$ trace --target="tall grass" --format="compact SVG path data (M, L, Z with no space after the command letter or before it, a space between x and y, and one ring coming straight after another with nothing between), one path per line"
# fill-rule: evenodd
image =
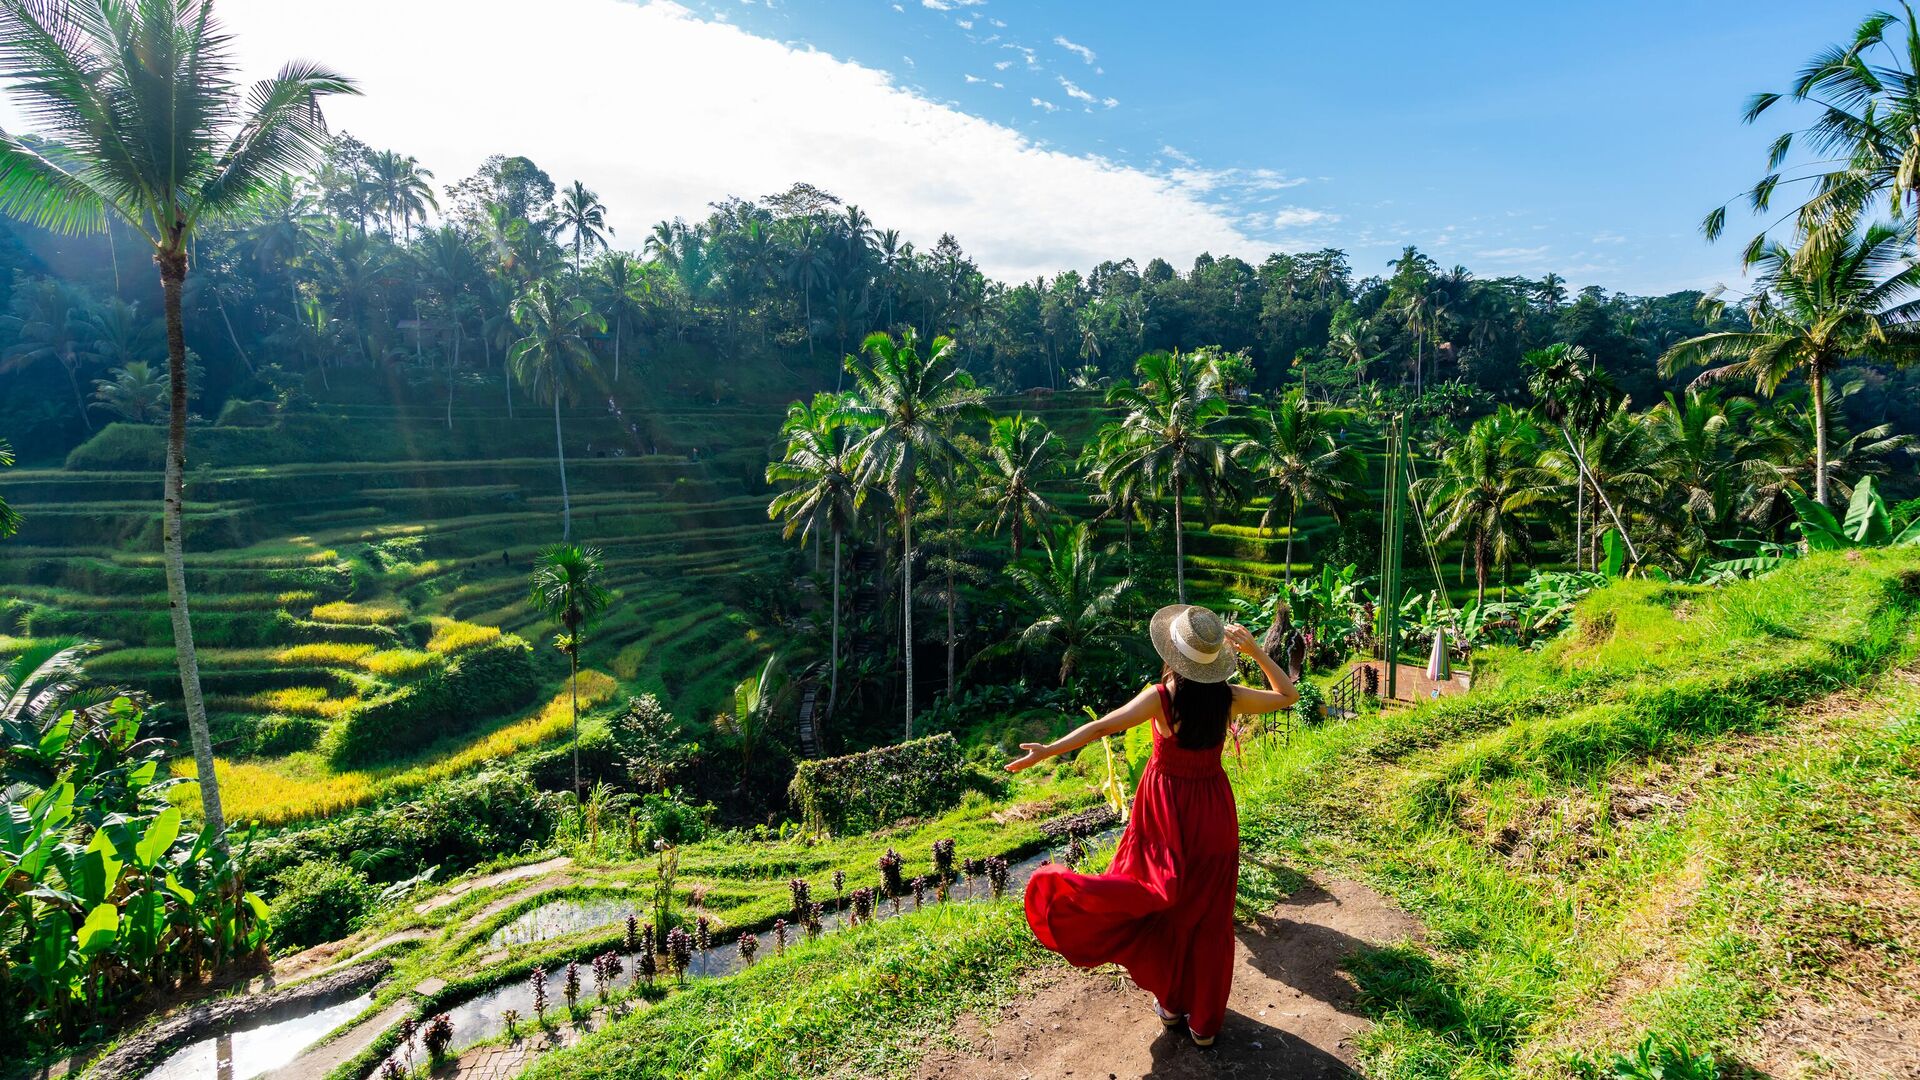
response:
M313 607L311 618L318 622L370 625L390 625L407 619L410 613L404 605L391 601L334 601Z

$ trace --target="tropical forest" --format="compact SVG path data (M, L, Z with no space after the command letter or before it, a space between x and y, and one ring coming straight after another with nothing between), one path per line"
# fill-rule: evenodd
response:
M1729 266L1726 283L1638 293L1426 239L1360 237L1247 251L1145 250L1119 228L1021 278L1001 243L867 209L853 173L773 158L785 180L705 190L665 217L643 210L619 162L705 154L651 140L645 116L699 90L652 81L587 168L529 152L531 118L492 120L467 159L446 150L464 120L386 103L349 48L282 54L238 0L0 0L0 588L0 1077L97 1080L706 1077L1894 1078L1920 1076L1920 22L1913 9L1797 11L1742 90L1686 121L1744 145L1735 192L1708 188L1658 231ZM1042 880L1118 881L1157 827L1147 808L1176 735L1109 722L1129 700L1185 717L1187 679L1155 635L1168 604L1247 631L1238 681L1284 691L1291 706L1233 713L1217 750L1238 828L1230 992L1218 1041L1176 1028L1133 964L1067 962L1034 913ZM927 0L872 14L986 32L1015 6ZM1061 36L1063 109L1103 117L1093 50ZM458 52L413 39L406 64L459 64ZM1039 66L1016 48L972 84ZM674 25L746 30L671 4Z

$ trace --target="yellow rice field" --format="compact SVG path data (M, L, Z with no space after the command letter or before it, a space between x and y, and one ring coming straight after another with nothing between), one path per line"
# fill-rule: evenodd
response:
M451 753L422 764L340 772L329 770L321 756L307 752L276 761L216 761L224 808L229 820L275 826L316 818L366 805L378 799L412 790L430 782L462 773L563 736L570 727L569 696L564 689L532 714L485 733ZM586 669L579 676L580 705L584 709L602 705L614 695L618 683L603 672ZM190 814L199 810L198 786L189 782L169 791L172 801ZM191 759L181 759L172 765L173 775L191 778L197 774Z

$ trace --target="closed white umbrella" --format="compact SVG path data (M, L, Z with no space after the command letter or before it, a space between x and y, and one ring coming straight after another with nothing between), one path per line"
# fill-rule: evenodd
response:
M1426 671L1428 678L1435 683L1451 681L1451 669L1445 629L1436 629L1432 652Z

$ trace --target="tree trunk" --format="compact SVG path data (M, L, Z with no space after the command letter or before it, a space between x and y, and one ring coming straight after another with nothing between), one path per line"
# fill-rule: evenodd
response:
M184 569L183 528L183 494L188 382L181 299L188 264L184 251L165 252L159 256L168 347L170 409L163 496L163 551L165 577L176 656L201 799L204 823L222 850L227 848L224 819L190 619Z
M255 368L251 361L249 356L239 340L225 309L219 290L215 288L211 290L216 302L216 307L220 314L231 341L237 353L250 373L254 372Z
M1815 501L1823 506L1827 505L1827 422L1824 398L1824 369L1817 364L1812 367L1810 374L1810 385L1814 409L1815 433Z
M569 651L570 663L570 686L572 729L573 789L577 798L582 791L580 770L577 681L578 665L578 639L579 629L572 630L574 637Z
M89 433L93 431L86 405L78 384L76 372L77 364L68 362L64 357L61 362L69 377L70 384L84 429Z
M1294 527L1297 514L1298 502L1290 499L1288 520L1287 525L1288 533L1285 548L1285 568L1283 572L1284 584L1290 594L1292 570L1294 541Z
M614 368L613 381L617 387L620 379L621 353L621 342L622 338L620 320L616 319L615 323L614 360Z
M911 563L913 551L911 527L912 494L910 489L903 503L902 520L902 544L903 556L902 579L903 615L903 638L905 681L905 735L909 740L913 737L914 663L912 607L912 572Z
M831 717L836 703L839 668L840 625L841 613L841 528L836 524L833 530L834 543L831 632L830 637L830 683L826 716ZM816 741L818 741L820 726L816 720Z
M1576 535L1574 548L1576 572L1583 569L1583 560L1585 556L1584 533L1584 501L1585 481L1583 473L1579 469L1579 464L1576 460Z
M460 361L460 329L457 315L454 321L454 348L452 362L449 368L447 378L448 383L446 423L450 433L453 428L453 419L452 415L455 389L455 382Z
M560 397L557 385L554 389L554 419L556 438L556 451L560 477L563 505L563 541L569 541L571 524L570 501L568 490L561 422Z
M1182 504L1183 482L1176 474L1174 485L1174 515L1176 550L1176 574L1178 603L1186 604L1184 572L1184 553L1183 508Z
M1483 537L1475 539L1474 548L1474 557L1477 588L1477 604L1484 608L1485 600L1487 572L1486 557L1486 545Z

